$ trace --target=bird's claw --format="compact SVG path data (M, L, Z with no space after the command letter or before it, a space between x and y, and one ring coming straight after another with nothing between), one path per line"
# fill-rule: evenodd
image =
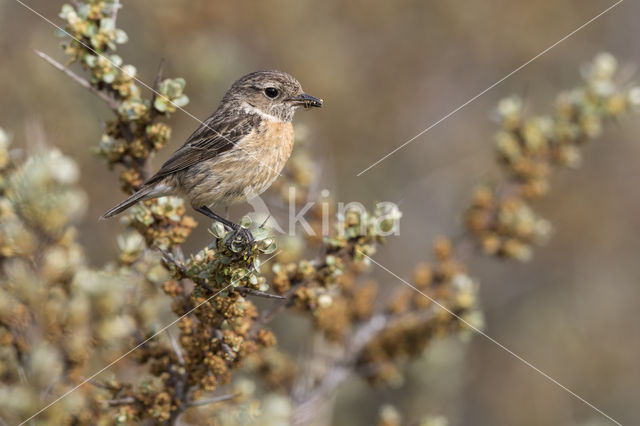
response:
M250 230L242 227L238 227L238 228L232 231L230 238L227 238L226 245L229 250L233 252L238 252L236 244L241 242L242 248L248 250L248 256L251 256L254 239L253 235Z

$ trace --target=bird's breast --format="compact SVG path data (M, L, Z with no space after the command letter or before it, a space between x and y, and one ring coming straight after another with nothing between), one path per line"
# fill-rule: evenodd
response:
M279 175L291 154L293 148L294 138L293 126L291 122L283 122L267 120L262 120L255 133L255 137L248 136L242 140L238 147L246 151L246 159L248 167L247 173L251 182L251 189L258 194L266 190Z
M294 139L293 127L291 122L282 122L278 121L262 120L257 129L255 137L250 137L244 138L241 142L240 147L247 150L249 154L256 154L251 160L257 163L259 167L273 166L277 171L277 175L282 170L292 151Z
M251 133L239 141L235 149L237 155L243 159L247 165L265 173L270 170L279 173L289 157L292 151L294 135L291 123L262 120Z
M190 171L189 181L194 183L190 188L184 187L183 191L191 200L194 205L228 205L245 201L265 191L279 175L291 154L294 140L293 126L290 122L267 121L263 119L250 133L239 141L234 148L213 159L194 166Z

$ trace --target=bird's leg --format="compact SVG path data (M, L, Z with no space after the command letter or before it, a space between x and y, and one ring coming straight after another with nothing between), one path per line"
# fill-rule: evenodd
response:
M231 249L230 245L233 240L236 236L240 235L247 244L250 250L254 241L253 236L249 229L244 228L237 224L218 215L214 212L207 206L202 206L200 207L194 207L194 210L210 218L220 222L228 229L234 231L234 238L227 241L227 247ZM252 253L250 251L249 255Z
M203 206L201 207L194 207L194 210L210 218L220 222L229 230L237 230L241 227L239 225L229 220L218 215L214 212L207 206Z

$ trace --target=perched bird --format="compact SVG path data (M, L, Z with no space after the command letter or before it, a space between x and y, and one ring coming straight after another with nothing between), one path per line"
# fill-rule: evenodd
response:
M238 225L214 213L210 208L225 207L251 199L265 191L279 175L292 151L294 139L292 120L298 107L321 107L324 101L304 93L300 83L288 73L277 71L258 71L246 75L236 81L226 93L217 109L162 166L159 171L150 178L131 196L105 213L101 219L109 218L124 211L138 202L167 195L178 195L188 199L195 210L238 231Z

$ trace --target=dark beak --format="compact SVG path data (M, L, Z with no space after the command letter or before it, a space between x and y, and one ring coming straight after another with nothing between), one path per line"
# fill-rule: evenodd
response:
M307 94L304 94L292 99L295 104L307 108L317 107L321 107L323 103L323 100L314 97Z

